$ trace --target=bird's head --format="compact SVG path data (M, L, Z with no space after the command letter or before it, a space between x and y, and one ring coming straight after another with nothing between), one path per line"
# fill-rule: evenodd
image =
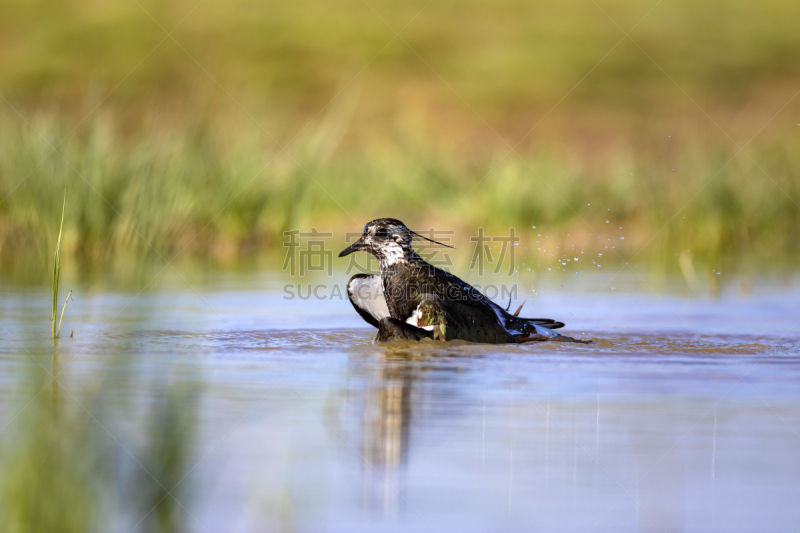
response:
M413 233L399 220L387 218L373 220L366 224L360 238L341 252L339 258L357 251L365 251L372 254L380 261L381 265L393 263L400 260L408 259L409 253L414 254L411 244Z
M430 240L410 230L400 220L388 218L380 218L367 223L360 238L341 252L339 258L357 251L365 251L375 256L380 262L382 268L400 261L408 261L419 257L414 251L411 244L413 239L417 237Z

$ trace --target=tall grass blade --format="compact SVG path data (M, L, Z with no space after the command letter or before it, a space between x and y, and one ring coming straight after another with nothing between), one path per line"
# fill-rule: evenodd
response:
M60 255L63 233L63 226L66 197L66 188L64 194L64 199L62 207L62 213L61 222L55 254L53 274L52 301L52 336L54 340L58 337L58 330L60 328L60 322L57 330L56 318L57 319L58 290L60 265ZM62 312L62 319L63 317L63 310Z
M63 306L62 309L58 323L58 326L56 332L56 337L60 337L60 330L63 319L63 317L67 304L72 296L73 291L71 290L70 290ZM74 304L74 300L73 298L73 302Z

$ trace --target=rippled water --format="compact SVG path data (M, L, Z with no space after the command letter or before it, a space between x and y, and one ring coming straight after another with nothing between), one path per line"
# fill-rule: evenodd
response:
M239 531L797 531L800 512L800 291L789 286L757 288L748 296L724 293L719 300L638 293L546 292L527 304L527 312L567 321L567 333L595 340L594 345L530 344L519 346L419 343L372 344L373 333L343 301L284 300L275 286L253 291L253 280L142 294L87 292L68 308L64 329L76 331L73 339L63 338L55 349L63 387L84 404L91 395L78 392L103 387L139 406L153 401L151 385L167 379L188 379L197 387L196 417L181 495L189 531ZM3 293L0 353L3 368L1 425L10 436L26 399L13 371L51 348L35 348L49 333L48 294L11 288ZM120 446L133 446L143 422L132 410L130 418L108 428ZM136 516L125 516L112 528L127 531L138 524ZM123 374L107 371L111 360L129 365ZM139 376L132 387L125 373Z

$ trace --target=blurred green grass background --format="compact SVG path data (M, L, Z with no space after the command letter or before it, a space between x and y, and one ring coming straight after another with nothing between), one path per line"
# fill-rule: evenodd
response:
M612 238L620 255L677 268L679 251L688 250L705 265L736 272L796 263L799 245L800 98L792 99L800 87L800 3L784 0L691 2L686 0L533 2L304 0L292 3L206 0L202 2L1 0L0 9L0 209L0 268L44 275L57 236L61 194L68 188L63 255L102 270L176 256L230 264L257 256L278 269L284 252L282 231L315 227L342 235L379 216L395 216L418 228L452 229L464 243L482 226L499 233L512 226L531 237L544 228L557 242L586 247Z

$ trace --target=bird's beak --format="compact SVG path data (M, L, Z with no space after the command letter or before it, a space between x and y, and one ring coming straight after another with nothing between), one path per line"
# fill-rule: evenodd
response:
M343 257L357 251L366 250L368 245L364 244L363 235L360 239L343 250L339 253L338 257Z

